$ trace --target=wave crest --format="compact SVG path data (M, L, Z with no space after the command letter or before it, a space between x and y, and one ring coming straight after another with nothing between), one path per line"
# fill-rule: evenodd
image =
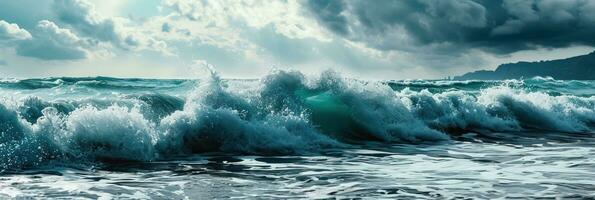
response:
M313 153L326 148L342 147L370 141L415 143L447 140L453 135L474 132L485 134L496 132L515 132L531 130L577 133L592 132L595 124L595 96L585 97L534 91L530 82L556 82L549 79L535 79L528 83L521 81L493 82L438 83L433 89L431 82L398 85L382 82L371 82L344 78L338 73L329 70L316 77L307 76L297 71L275 70L257 81L223 80L212 70L208 78L198 81L198 85L186 94L184 99L159 93L89 97L81 99L68 99L46 100L34 96L23 98L9 106L7 102L0 103L0 169L31 166L51 160L104 160L149 161L166 158L171 155L179 155L199 153L213 153L265 155L302 154Z

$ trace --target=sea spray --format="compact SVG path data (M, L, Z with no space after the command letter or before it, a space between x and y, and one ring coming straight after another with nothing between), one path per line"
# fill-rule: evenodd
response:
M280 154L303 153L316 150L322 147L338 146L336 142L318 132L302 117L291 112L277 112L269 110L258 110L259 105L252 105L246 100L234 94L223 88L220 77L212 70L210 78L203 80L186 101L184 108L163 119L160 127L164 134L160 144L162 151L170 154L183 153L218 152L267 155L272 154Z
M593 132L595 121L595 99L586 88L579 94L568 93L567 88L588 87L594 84L587 81L561 81L549 79L539 79L507 81L392 81L374 82L345 78L336 72L328 71L316 76L308 76L296 71L274 70L258 80L225 80L211 70L202 80L168 80L97 78L98 83L91 84L94 78L27 79L0 83L0 92L3 96L0 102L0 168L7 169L33 166L56 160L71 162L155 161L171 157L205 153L243 155L264 155L313 154L329 149L351 147L372 141L389 144L408 143L430 143L448 140L453 136L469 133L480 133L486 135L505 132L511 134L528 131L564 132L569 134Z

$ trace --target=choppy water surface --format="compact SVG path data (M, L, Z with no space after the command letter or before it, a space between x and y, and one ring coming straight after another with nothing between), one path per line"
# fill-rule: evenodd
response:
M346 79L332 72L313 77L290 71L276 71L257 80L221 80L216 74L201 80L173 80L121 79L102 77L83 78L7 79L0 81L0 198L31 197L58 198L152 198L156 199L265 198L391 198L434 199L469 198L487 199L498 198L595 198L595 137L595 81L563 81L544 78L502 81L392 81L374 82Z

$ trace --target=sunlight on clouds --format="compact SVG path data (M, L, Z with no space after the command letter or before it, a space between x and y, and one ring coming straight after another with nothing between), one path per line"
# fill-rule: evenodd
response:
M103 16L110 17L121 17L122 15L122 11L124 10L125 6L131 2L131 0L87 0L90 2L89 3L93 4L97 12L102 14Z
M108 42L117 47L127 50L139 51L142 50L151 50L167 54L171 54L167 48L167 44L163 41L159 41L152 37L141 29L140 31L131 21L125 18L115 17L111 18L100 15L95 9L94 5L85 1L77 0L56 0L54 7L55 11L61 21L71 26L86 36L104 42Z
M329 33L317 24L315 20L304 16L305 12L297 1L204 1L173 0L165 0L163 4L177 12L176 14L183 16L203 27L218 27L222 29L228 29L232 31L236 28L240 28L246 26L251 28L260 29L266 26L273 26L278 33L290 38L313 38L323 41L329 41L330 37Z
M31 34L26 30L21 28L16 24L12 23L9 23L3 20L0 20L0 41L3 40L22 40L29 39L31 38Z

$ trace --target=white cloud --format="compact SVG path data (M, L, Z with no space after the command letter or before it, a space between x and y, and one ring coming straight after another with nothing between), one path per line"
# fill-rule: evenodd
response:
M94 7L97 12L102 14L103 16L114 17L119 16L124 7L131 1L129 0L88 0Z
M211 1L176 0L164 0L164 6L174 11L171 15L164 17L161 23L154 25L161 27L167 23L167 27L174 31L169 31L167 35L172 39L191 39L203 43L237 51L255 51L259 48L246 38L244 34L246 29L259 30L270 26L279 34L291 39L302 39L309 38L327 42L331 40L330 34L323 27L318 25L315 19L310 18L304 15L304 10L299 2L294 0L286 1L237 0Z
M144 50L150 50L170 54L167 45L164 41L160 41L150 35L150 31L146 31L142 27L138 27L129 20L125 18L116 17L108 18L102 16L95 10L95 6L84 0L56 0L53 6L54 10L60 21L71 26L75 30L86 36L103 42L107 42L122 49L135 51Z
M26 30L21 28L16 24L12 23L9 23L3 20L0 20L0 40L22 40L29 39L31 38L31 34Z

